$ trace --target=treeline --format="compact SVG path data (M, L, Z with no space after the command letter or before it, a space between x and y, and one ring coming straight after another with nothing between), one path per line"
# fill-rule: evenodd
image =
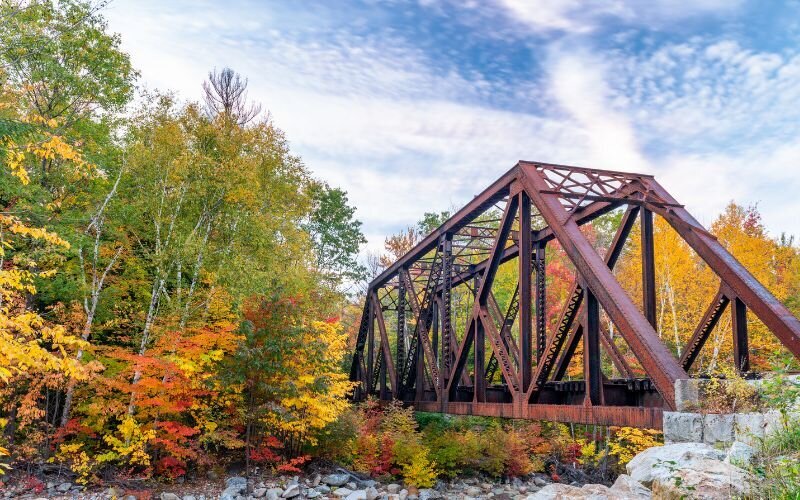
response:
M364 238L344 192L314 177L297 156L292 154L282 131L247 96L247 80L229 69L213 70L199 92L200 102L160 91L135 95L138 74L97 8L84 0L0 2L0 233L0 452L8 462L41 464L48 460L67 464L88 482L113 469L130 474L177 477L194 467L212 467L222 459L258 460L294 468L322 429L346 407L344 397L350 386L341 367L347 340L338 318L346 299L346 287L360 279L365 271L354 259Z

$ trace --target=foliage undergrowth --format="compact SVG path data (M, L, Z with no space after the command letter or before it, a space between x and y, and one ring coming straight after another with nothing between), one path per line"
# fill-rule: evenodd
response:
M507 420L484 417L459 417L429 413L417 413L396 403L381 406L377 401L371 400L355 407L341 416L331 427L338 440L321 440L316 452L362 473L387 480L402 478L407 484L423 487L432 486L437 478L447 479L465 475L483 475L496 478L524 477L533 473L546 473L558 481L565 471L593 478L600 482L608 482L624 470L625 464L640 451L659 444L659 431L615 427L604 429L544 422Z

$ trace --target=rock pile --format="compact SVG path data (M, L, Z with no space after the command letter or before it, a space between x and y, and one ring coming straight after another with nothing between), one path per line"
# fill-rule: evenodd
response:
M445 482L440 481L435 488L427 488L419 489L395 483L383 484L371 479L362 479L345 471L324 475L318 475L302 480L295 478L283 483L270 484L258 483L248 495L244 478L228 478L225 489L221 497L222 500L239 500L260 499L275 500L293 498L299 499L366 500L421 500L494 498L500 500L524 500L550 482L547 476L540 474L531 476L525 481L518 479L504 483L491 482L474 478ZM162 500L168 500L162 495Z
M611 487L598 484L583 484L580 478L571 484L553 483L545 474L535 474L524 478L500 483L478 478L465 478L447 482L441 481L433 488L417 489L396 483L384 484L371 479L364 479L343 469L325 475L317 474L307 477L252 479L236 476L226 478L223 487L215 480L211 490L189 494L170 491L159 494L159 500L262 500L304 499L333 500L465 500L491 498L497 500L604 499L693 498L727 498L748 496L752 480L749 473L736 465L747 461L754 450L744 443L736 443L728 450L722 450L703 443L675 443L648 449L637 455L627 466L627 474L620 476ZM90 492L68 482L50 482L38 493L23 488L5 489L1 495L7 498L65 498L137 500L122 489L112 487L103 491Z

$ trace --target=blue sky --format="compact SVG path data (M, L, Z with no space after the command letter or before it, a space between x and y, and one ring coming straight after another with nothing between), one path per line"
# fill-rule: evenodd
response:
M313 173L348 191L373 250L380 248L384 237L418 220L424 212L459 207L520 159L651 173L706 225L732 199L744 204L758 204L773 235L784 231L800 236L800 1L683 0L470 0L186 1L114 0L105 13L142 75L140 86L174 91L186 99L198 99L202 80L211 68L229 66L250 78L250 97L263 103Z

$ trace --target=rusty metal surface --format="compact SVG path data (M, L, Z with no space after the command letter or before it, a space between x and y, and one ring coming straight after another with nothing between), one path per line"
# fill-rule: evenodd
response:
M713 329L716 325L729 302L721 288L717 293L704 314L702 319L688 343L681 353L680 361L685 370L689 370L697 357Z
M352 396L357 400L370 396L399 399L421 410L593 424L660 428L663 409L674 408L674 381L688 376L687 372L727 305L731 303L736 370L749 371L747 313L755 314L795 356L800 357L800 322L707 232L652 176L533 162L520 162L371 282L355 342L350 378L358 383ZM720 278L720 288L679 359L661 342L654 328L656 296L652 214L663 217ZM555 239L579 274L554 331L548 331L545 313L545 246ZM642 297L629 297L611 273L637 217L642 221ZM579 227L621 206L628 208L606 256L602 258ZM503 311L492 290L499 265L516 259L517 287ZM589 380L560 381L579 343L584 344L584 370ZM456 308L452 298L457 286L471 297L464 331L454 332ZM637 379L615 342L626 342L648 376ZM623 378L610 380L599 361L603 350ZM613 340L597 320L600 307L613 322L617 338ZM493 385L498 371L500 383Z
M624 426L657 429L662 429L663 409L648 407L606 406L590 407L579 405L535 404L523 405L500 403L490 403L452 402L444 405L443 412L458 415L473 415L550 421L570 423ZM442 411L440 404L433 402L415 402L414 406L416 410L436 412Z

